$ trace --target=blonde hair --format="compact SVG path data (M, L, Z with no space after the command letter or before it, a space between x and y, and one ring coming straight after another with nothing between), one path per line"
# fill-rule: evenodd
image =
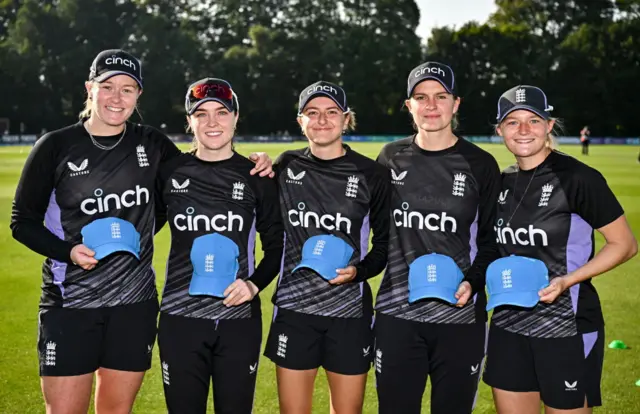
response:
M91 98L91 92L97 86L98 83L92 80L93 81L90 81L92 85L91 89L92 90L87 93L87 97L84 103L84 108L79 114L79 119L90 118L92 113L91 105L92 107Z
M357 124L356 114L355 111L351 110L348 114L345 115L349 117L349 120L347 126L343 132L351 132L355 131Z

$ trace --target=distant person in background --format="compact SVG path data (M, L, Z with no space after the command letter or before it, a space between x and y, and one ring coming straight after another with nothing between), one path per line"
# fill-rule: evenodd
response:
M188 89L185 104L189 128L195 136L195 149L161 165L158 182L160 200L157 209L161 215L167 214L172 236L158 330L158 340L165 397L169 413L184 414L206 414L209 389L212 381L215 413L248 414L252 412L262 337L262 324L259 294L277 275L282 257L283 231L276 180L249 175L253 162L233 151L233 139L239 115L239 101L228 82L220 79L206 78L192 84ZM255 267L256 234L260 236L264 256L259 265Z
M385 145L378 157L378 162L391 169L393 190L388 263L376 300L375 349L374 365L380 414L419 414L422 410L422 401L428 378L432 385L430 407L433 414L466 414L473 410L484 362L487 324L487 315L485 311L484 274L487 266L498 255L493 229L496 206L500 188L500 172L495 157L453 132L460 101L454 71L447 65L436 62L426 62L413 69L408 76L406 106L411 114L416 133L406 138Z
M588 155L589 153L589 147L590 135L591 133L588 126L584 126L582 130L580 132L580 139L582 147L582 154L584 155Z
M72 413L87 412L96 373L95 409L97 414L130 412L146 371L150 368L155 337L158 308L155 274L152 263L155 220L154 203L156 173L160 164L180 155L180 151L165 135L151 127L129 122L143 89L141 61L123 50L104 50L94 58L86 85L87 99L78 123L48 133L38 140L26 161L16 190L11 219L12 237L46 258L42 270L42 292L38 317L38 350L42 391L48 413Z
M563 413L587 414L602 403L600 386L602 374L605 341L604 321L599 299L591 279L610 270L636 255L637 243L617 199L599 172L570 156L553 150L551 133L555 123L544 92L536 87L521 84L505 92L499 99L496 133L503 137L506 147L516 157L516 164L503 172L502 191L497 203L498 209L495 231L502 258L491 264L487 273L487 286L490 292L488 311L493 308L484 381L492 387L497 412L501 414L539 414L541 400L547 413ZM594 228L604 236L605 242L601 250L595 254ZM491 295L495 286L501 295ZM531 282L540 279L538 285Z
M372 293L367 280L377 275L384 269L387 259L390 182L389 171L383 166L353 150L342 142L343 132L355 126L355 116L348 106L346 94L342 88L332 83L321 81L304 88L299 97L297 120L308 140L308 148L284 152L275 164L285 231L285 244L279 281L273 298L275 307L265 353L276 365L280 414L311 414L315 379L320 365L325 369L329 385L331 413L358 414L362 412L366 381L373 354L372 309ZM373 232L371 251L369 247L370 228Z

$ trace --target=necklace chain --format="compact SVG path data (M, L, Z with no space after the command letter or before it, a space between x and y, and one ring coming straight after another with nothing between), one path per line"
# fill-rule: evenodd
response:
M534 169L534 170L532 175L522 195L520 200L513 211L512 211L508 220L507 221L506 226L510 228L510 224L511 220L517 211L523 200L535 176L537 169L539 165ZM515 201L515 195L517 187L517 183L520 169L518 166L517 169L516 178L513 191L513 198Z
M85 124L84 127L86 131L89 135L93 144L97 147L103 150L111 150L115 148L122 140L126 134L127 126L125 122L123 131L121 136L116 143L111 146L106 146L101 144L95 139L86 126Z

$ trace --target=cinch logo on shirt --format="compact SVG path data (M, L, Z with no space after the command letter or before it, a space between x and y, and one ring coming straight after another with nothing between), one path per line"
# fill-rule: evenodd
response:
M497 242L503 244L508 244L528 246L548 246L548 237L545 231L534 227L533 225L530 225L526 228L519 228L515 229L510 227L502 227L504 220L499 218L497 226L493 226L497 236Z
M225 214L217 214L211 217L207 216L203 214L195 215L195 209L189 206L186 210L187 215L181 214L177 214L174 218L173 223L177 230L182 231L197 231L206 230L207 232L214 231L242 231L244 226L244 221L242 216L235 214L231 211L229 211ZM237 230L233 225L237 223Z
M97 198L88 198L83 200L80 207L82 212L88 215L93 215L99 212L101 213L110 211L116 209L128 208L148 204L150 197L148 189L137 185L135 190L127 190L120 194L115 193L111 194L103 195L103 190L99 188L94 191L94 196Z
M439 231L444 232L448 230L448 226L451 232L455 233L457 229L457 221L452 217L447 216L447 212L442 212L441 214L431 213L426 215L426 216L416 211L408 211L410 205L406 202L402 202L402 209L394 209L393 212L394 222L397 227L412 228L416 228L420 230L426 229L432 231Z
M328 230L343 230L348 234L350 234L351 226L351 220L342 216L339 212L335 215L328 214L320 215L312 211L304 211L306 207L305 202L300 202L298 205L298 210L292 209L288 211L288 217L289 221L294 227L298 227L298 226L306 228L312 227L321 228Z

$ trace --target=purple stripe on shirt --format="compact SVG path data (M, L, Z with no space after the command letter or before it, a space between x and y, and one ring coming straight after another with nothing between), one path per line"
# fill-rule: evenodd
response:
M566 250L567 273L572 272L584 265L588 261L593 249L592 240L592 234L593 230L591 226L587 223L577 214L571 214L571 218L570 227ZM574 313L577 313L578 299L579 295L580 285L571 286L570 291Z
M368 213L364 218L363 221L360 233L360 260L363 260L366 255L368 251L369 244L370 222L370 217Z
M253 275L255 268L255 253L256 231L256 220L255 215L250 232L248 242L247 252L248 258L248 277L251 277Z
M584 347L584 351L585 359L586 359L592 350L598 338L598 332L597 331L588 333L582 335Z
M62 240L65 240L64 233L61 222L61 213L60 208L56 201L55 190L53 190L50 197L49 204L45 213L45 227L52 233ZM66 277L67 263L61 262L51 259L52 263L51 268L53 275L53 283L58 286L63 297L64 297L65 290L63 284Z
M473 222L470 228L470 237L469 241L470 249L470 263L473 263L477 254L478 249L477 244L478 217L478 211L477 211Z
M286 232L284 232L283 239L283 252L282 254L281 265L279 273L278 286L282 280L284 273L284 266L285 260L286 246L287 236Z
M363 260L368 252L369 243L370 225L370 217L369 213L364 217L360 233L360 260ZM363 295L363 282L360 282L360 297L364 296Z

